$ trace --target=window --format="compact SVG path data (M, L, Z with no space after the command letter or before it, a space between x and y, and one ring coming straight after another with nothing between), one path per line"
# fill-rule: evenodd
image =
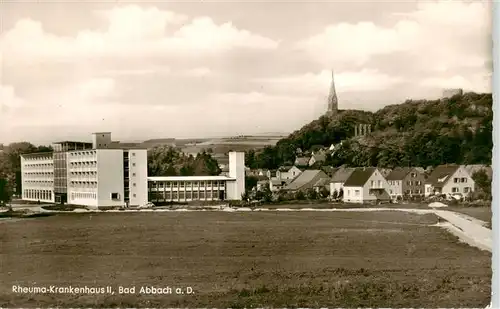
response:
M464 193L469 193L470 191L470 187L464 187Z
M134 199L136 196L136 194L133 194Z
M454 178L454 183L458 183L459 182L459 178Z
M119 198L119 194L117 193L111 193L111 199L114 200L118 200Z
M134 163L132 163L132 166L135 167L137 165Z
M132 156L135 156L137 154L134 152L132 152Z
M411 173L411 177L414 178L416 177L416 173Z
M355 196L359 196L360 194L360 190L355 190Z
M467 181L467 178L461 178L461 182L464 183L468 182Z
M133 187L136 187L136 183L133 183Z
M135 177L136 175L136 173L132 173L132 176Z
M374 187L374 181L372 179L371 183L371 187Z
M378 187L382 187L382 181L380 180L378 180Z
M452 187L452 192L455 193L459 191L458 188L459 187Z

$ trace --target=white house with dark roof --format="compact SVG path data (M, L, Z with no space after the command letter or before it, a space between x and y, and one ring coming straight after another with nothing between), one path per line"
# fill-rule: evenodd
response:
M280 180L291 180L295 178L302 173L302 170L295 166L281 166L276 172L276 178Z
M441 165L436 167L429 176L426 182L426 195L443 194L448 196L457 195L465 196L474 191L475 187L475 183L470 174L469 174L464 166L452 164L453 165ZM431 192L427 192L428 189Z
M389 183L378 169L373 167L365 167L361 168L356 168L349 177L344 184L343 202L354 203L359 203L381 201L387 201L391 199L388 193Z

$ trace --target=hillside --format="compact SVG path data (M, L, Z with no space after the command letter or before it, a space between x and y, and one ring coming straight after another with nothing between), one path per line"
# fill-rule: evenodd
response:
M492 148L492 94L465 93L448 99L408 101L401 104L387 106L374 113L354 110L342 110L336 115L330 117L325 115L294 132L286 138L280 140L275 147L267 147L255 155L250 152L250 163L253 167L272 168L295 161L295 149L308 150L317 145L328 146L344 141L343 146L329 158L327 164L337 165L394 167L411 165L416 166L433 166L446 163L481 164L491 164ZM359 123L372 124L373 132L365 136L354 138L354 126Z

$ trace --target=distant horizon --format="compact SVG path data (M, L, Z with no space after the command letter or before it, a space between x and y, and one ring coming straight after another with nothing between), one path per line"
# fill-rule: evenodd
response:
M301 129L302 127L324 115L325 114L320 114L317 118L313 119L299 127L294 129L289 132L264 132L242 133L231 135L183 136L179 137L167 137L163 136L153 137L145 137L141 139L115 139L116 133L108 130L90 131L86 134L80 134L81 137L69 138L62 138L50 141L39 141L35 142L28 140L22 140L6 142L0 141L0 144L6 146L11 143L28 142L36 146L48 146L61 141L90 142L92 133L105 132L111 132L113 141L116 141L124 143L142 143L149 140L166 139L184 140L207 139L217 139L232 138L242 136L251 136L262 137L266 136L275 137L286 137L296 131ZM375 111L356 109L351 109L339 108L339 111L347 111L345 110L372 112L373 113L385 107L402 104L409 100L413 101L428 100L436 100L440 98L408 98L402 102L384 105ZM492 92L485 92L465 91L464 89L463 94L471 93L492 95ZM457 90L461 88L447 88L443 90Z
M189 138L200 135L209 138L224 136L260 134L264 132L293 132L326 112L333 69L339 109L353 109L373 112L388 105L400 104L409 98L416 100L439 98L445 89L456 88L479 93L491 92L492 58L491 2L447 1L361 3L357 2L315 2L263 3L259 1L122 3L118 2L58 2L41 0L36 2L1 2L3 30L0 34L0 60L2 67L0 86L0 143L24 140L40 143L83 136L92 131L112 131L119 140L140 140L162 136Z

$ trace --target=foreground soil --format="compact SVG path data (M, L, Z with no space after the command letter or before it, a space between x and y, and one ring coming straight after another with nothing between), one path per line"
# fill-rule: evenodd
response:
M139 213L66 214L2 224L0 232L1 253L0 307L261 307L266 306L281 307L485 307L491 300L491 254L458 242L456 238L438 227L428 226L437 222L435 215L420 215L391 211L360 213L278 212L227 213L221 212ZM111 287L115 294L50 294L14 293L12 287L51 287ZM141 287L172 287L172 295L139 294ZM119 286L136 288L135 295L117 294ZM185 295L175 295L175 288L182 288Z

